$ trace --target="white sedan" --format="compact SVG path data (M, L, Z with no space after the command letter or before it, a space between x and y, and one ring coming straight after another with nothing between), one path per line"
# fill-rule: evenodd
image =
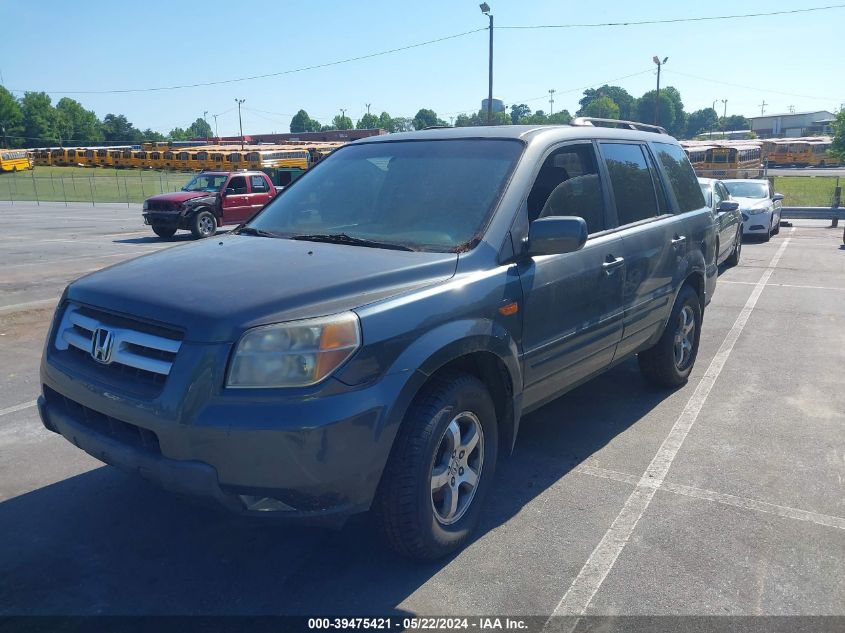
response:
M742 215L744 235L762 235L765 242L773 235L779 233L783 195L774 192L771 184L768 180L746 179L728 179L723 181L733 200L739 203L739 208Z

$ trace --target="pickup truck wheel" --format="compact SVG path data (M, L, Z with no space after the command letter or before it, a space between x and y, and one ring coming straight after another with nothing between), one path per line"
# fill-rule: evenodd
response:
M685 285L679 294L666 327L659 341L653 347L638 354L639 367L646 380L655 386L671 388L677 387L686 383L694 365L698 351L702 318L699 296L690 285Z
M485 385L473 376L457 371L434 377L413 402L399 431L381 481L374 505L374 513L381 531L392 548L401 555L417 559L432 559L444 556L465 544L477 523L484 496L492 481L497 461L498 435L495 407Z
M217 222L215 217L209 210L202 210L195 214L191 220L190 227L192 233L195 238L199 239L211 236L215 234L217 229Z
M158 236L165 239L173 237L176 232L176 227L159 225L154 224L152 227L153 232Z

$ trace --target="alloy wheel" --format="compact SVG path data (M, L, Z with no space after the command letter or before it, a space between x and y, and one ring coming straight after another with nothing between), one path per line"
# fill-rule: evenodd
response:
M469 509L478 488L484 460L484 437L480 420L473 412L463 411L454 416L445 430L436 449L434 461L430 476L431 501L434 515L440 524L449 525L459 521Z

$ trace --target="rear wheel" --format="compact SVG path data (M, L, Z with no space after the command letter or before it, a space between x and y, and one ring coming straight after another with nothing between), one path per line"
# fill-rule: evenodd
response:
M165 239L173 237L176 232L176 227L171 226L157 225L153 224L152 227L153 232L158 236Z
M381 481L374 505L374 513L380 529L391 547L401 555L418 559L434 559L445 555L463 546L476 526L484 496L493 479L498 451L498 434L495 408L486 386L475 377L461 372L449 372L434 378L415 399L399 431Z
M675 303L669 320L659 341L653 347L638 354L639 367L647 381L657 386L671 388L680 386L686 383L694 365L698 352L702 314L699 296L690 285L684 285Z
M215 217L209 210L202 210L195 214L191 221L190 229L194 237L198 239L205 238L214 235L217 229L217 222Z
M737 231L735 239L735 245L733 250L731 254L727 259L727 264L731 267L738 265L740 259L742 244L742 231L740 227Z

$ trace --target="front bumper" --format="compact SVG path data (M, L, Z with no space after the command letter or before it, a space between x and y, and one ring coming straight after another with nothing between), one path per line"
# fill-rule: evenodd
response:
M144 224L149 225L155 225L167 227L174 227L179 228L182 224L183 218L181 214L177 212L143 211Z
M39 399L39 409L44 425L99 460L138 475L167 490L213 500L237 513L333 523L370 507L398 427L400 395L409 379L405 374L387 376L367 387L352 389L333 379L305 394L289 395L277 390L228 390L221 387L222 375L230 345L201 345L185 343L161 392L152 398L149 394L131 395L102 382L101 376L66 368L48 349L40 369L44 395Z
M749 214L747 210L742 212L743 222L743 234L766 234L770 232L772 225L772 211L767 211L756 214Z

